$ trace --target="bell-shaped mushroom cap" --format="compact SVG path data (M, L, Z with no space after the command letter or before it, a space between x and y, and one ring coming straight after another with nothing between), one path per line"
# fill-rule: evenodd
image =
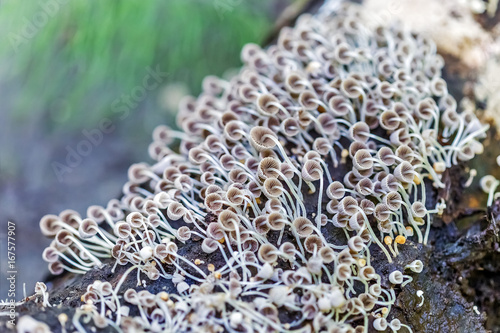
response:
M298 235L302 238L304 238L312 234L313 230L313 225L311 221L305 217L297 217L292 223Z
M304 246L307 252L311 253L315 253L316 252L321 248L323 247L323 243L320 237L316 235L312 234L308 236L307 236L304 242Z
M340 200L344 197L345 193L345 189L343 184L342 183L338 181L333 181L327 188L326 193L328 197L328 198L333 199Z
M370 200L366 199L362 199L359 205L360 208L362 209L365 214L365 215L369 215L373 214L375 208L375 204Z
M271 229L269 224L267 220L268 216L266 215L260 215L253 219L252 224L255 229L259 234L263 235L267 233ZM248 238L249 241L253 240L253 238ZM252 244L248 244L252 246L254 245Z
M365 142L357 141L353 141L349 146L349 156L352 158L354 158L355 154L360 150L365 149L363 150L368 150L368 147L366 143Z
M301 131L300 126L296 118L287 118L282 121L280 126L281 130L285 136L289 137L293 137L295 136Z
M243 134L242 123L238 120L230 120L225 124L223 133L225 138L226 138L230 141L231 141L235 142L240 140L243 138ZM190 153L190 160L196 162L201 163L205 160L200 160L200 158L195 159L195 157L191 158L191 150Z
M314 92L309 90L305 90L300 93L298 100L299 104L306 110L314 110L318 109L319 105L317 102L318 101L318 97Z
M427 210L425 206L422 202L417 201L413 203L411 207L412 214L417 217L422 218L426 216L427 212Z
M275 246L269 243L267 243L261 245L258 251L258 257L261 262L266 263L273 264L278 258L278 254L279 252Z
M363 240L360 236L352 236L348 241L348 245L350 249L356 252L358 252L362 251L365 246L365 244Z
M458 150L457 156L460 161L466 161L471 160L474 156L475 154L470 143L463 146L459 149L461 150Z
M398 185L399 183L395 176L391 174L388 175L382 179L381 184L381 186L382 190L386 192L386 193L394 191L397 191L399 186Z
M346 65L350 64L352 62L353 58L351 55L350 48L349 44L345 43L340 43L342 44L337 45L334 50L334 58L337 62L341 64Z
M258 174L260 177L267 178L277 178L280 176L278 171L280 171L280 161L277 159L273 157L265 157L259 162L258 167Z
M433 99L429 98L427 98L420 101L414 111L416 116L423 120L429 120L436 116L437 114L437 107Z
M71 226L74 228L78 228L81 221L81 217L79 213L73 210L69 209L62 211L59 215L59 217L62 222Z
M267 216L267 223L269 227L273 230L282 230L286 224L287 220L285 216L279 212L273 212Z
M380 121L379 123L381 127L389 131L393 131L397 129L399 127L400 123L400 119L397 113L393 111L389 110L385 110L380 116Z
M364 122L358 122L354 124L349 128L349 132L352 139L357 141L366 142L369 138L368 134L370 134L370 129L368 125Z
M447 108L441 115L441 120L446 127L453 127L458 125L460 121L460 117L456 110L451 108Z
M347 264L344 263L337 265L335 269L335 274L338 280L340 281L344 281L350 278L352 274L352 272L351 267Z
M212 222L208 224L207 229L206 227L207 236L216 240L222 240L220 239L224 238L224 233L220 224L215 222Z
M186 208L180 203L176 202L171 202L167 208L167 216L172 220L178 220L183 217L186 212Z
M386 331L388 324L386 318L382 317L374 320L373 325L374 329L378 331Z
M394 176L400 181L406 183L412 183L415 175L415 172L413 166L409 163L405 161L403 161L395 168L394 172Z
M43 260L49 263L51 263L55 262L59 260L59 252L55 247L51 246L48 246L50 247L45 248L42 254L42 256Z
M434 77L430 83L430 90L433 95L438 96L443 96L447 94L448 93L446 81L443 79L439 77Z
M376 299L371 294L367 293L361 293L358 298L361 302L363 305L364 310L369 311L371 311L374 307L376 303Z
M315 139L313 143L313 149L321 155L327 155L329 151L331 151L333 148L332 142L331 144L328 139L320 137L319 137Z
M216 212L222 209L223 203L222 197L218 194L216 193L212 193L207 195L206 196L204 202L204 203L208 210L213 211L211 212Z
M213 253L218 247L218 243L216 240L209 238L205 238L202 243L202 251L208 254Z
M348 226L353 230L360 230L365 227L365 222L366 224L365 218L362 213L358 211L359 212L354 213L349 219Z
M360 181L356 184L355 188L357 192L364 196L367 196L373 193L374 187L373 182L367 177L360 179Z
M406 266L406 268L408 268L412 271L416 273L421 273L424 267L422 261L418 260L414 260L413 262Z
M318 252L319 257L322 259L323 263L328 264L334 261L336 256L336 254L334 250L330 247L328 246L324 246L320 248Z
M380 148L377 152L377 156L380 161L387 166L391 166L396 162L395 155L391 148L385 146Z
M56 235L59 230L61 230L61 222L60 218L56 215L49 214L42 217L40 221L40 228L42 233L46 236L51 237Z
M328 105L330 109L334 116L341 117L342 117L350 113L352 109L352 105L351 103L348 99L343 96L339 95L331 97L328 101Z
M480 186L483 191L483 192L488 193L493 189L494 191L493 187L497 187L499 183L497 179L494 176L490 175L485 175L487 176L483 176L480 180Z
M271 149L275 147L277 140L275 133L271 129L261 126L256 126L251 129L250 134L250 141L253 147L258 151L262 151L266 149Z
M78 229L80 237L83 239L91 238L97 234L98 227L97 223L93 220L88 218L81 221L83 222L80 225L79 229Z
M177 230L177 234L176 236L179 241L184 242L185 242L191 238L191 230L186 226L182 226Z
M373 166L373 159L370 153L367 149L359 149L354 156L353 161L353 165L356 169L361 170L367 170L372 168Z
M390 215L390 209L386 204L382 203L378 203L375 207L374 215L377 220L381 221L385 221L389 219Z
M357 80L352 77L347 77L349 78L344 79L341 84L341 92L347 97L353 99L360 97L363 92L363 89L361 85L358 80Z
M303 179L307 181L315 181L320 179L323 175L323 170L320 163L317 161L313 160L310 160L306 161L303 167L301 172L302 176Z
M130 181L135 184L140 184L145 182L149 180L150 177L145 172L149 170L149 166L145 163L136 163L138 164L133 164L129 167L128 172L128 176Z
M296 252L297 251L295 245L290 242L284 242L280 247L280 251L288 258L286 259L292 260L295 258Z
M403 281L403 275L400 271L396 270L389 274L389 281L393 284L401 284Z
M274 178L266 178L263 184L262 189L265 195L270 198L277 198L282 195L284 189L281 183L278 179Z
M402 145L400 145L396 150L396 156L402 160L407 162L410 163L414 160L415 154L414 152L408 145L404 144Z
M402 199L400 194L399 193L395 191L391 191L386 194L383 199L384 202L390 210L394 211L398 211L401 206Z
M224 230L229 231L234 231L239 228L240 219L236 213L228 209L221 211L218 217L218 222Z
M277 114L279 110L279 101L275 95L268 93L266 94L262 94L258 97L256 101L257 109L262 115L267 116L271 116Z
M347 196L342 199L339 203L339 211L340 211L350 216L354 214L358 211L358 203L356 199L350 196Z

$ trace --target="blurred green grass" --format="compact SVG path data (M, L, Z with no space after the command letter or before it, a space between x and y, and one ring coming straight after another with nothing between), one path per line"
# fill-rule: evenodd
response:
M276 15L278 3L283 7L289 1L195 0L108 0L104 1L76 0L54 0L32 1L7 0L0 2L0 29L4 31L0 45L0 60L3 68L1 81L9 87L9 95L3 97L10 101L8 113L17 121L25 121L37 113L47 120L48 130L74 130L95 125L104 117L111 114L111 105L114 100L139 85L146 74L146 67L159 67L170 74L164 84L182 81L193 95L199 93L202 78L210 74L221 75L226 69L240 66L239 53L242 45L248 42L261 42L270 30ZM157 99L159 92L155 91L147 99Z

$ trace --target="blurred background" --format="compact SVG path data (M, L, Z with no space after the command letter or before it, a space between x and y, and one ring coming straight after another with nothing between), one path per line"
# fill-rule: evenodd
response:
M0 157L0 290L0 299L6 299L8 286L5 274L7 270L6 237L7 221L16 222L17 299L22 299L23 282L29 295L36 281L40 281L49 274L40 254L50 241L39 232L38 222L43 215L72 208L84 215L87 207L94 204L105 205L110 198L119 197L130 163L149 160L147 150L152 131L157 124L174 125L176 105L180 97L188 93L196 95L201 91L201 79L207 75L222 75L241 66L239 53L243 44L253 42L262 44L270 34L278 17L294 0L148 0L108 0L104 1L72 0L0 0Z

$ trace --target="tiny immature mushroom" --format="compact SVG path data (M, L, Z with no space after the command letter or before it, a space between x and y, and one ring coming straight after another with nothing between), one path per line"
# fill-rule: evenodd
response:
M64 313L62 313L58 315L58 320L61 326L61 328L62 332L66 332L66 324L68 321L68 316Z
M38 296L42 296L42 305L44 306L51 307L51 305L49 302L48 297L49 299L49 294L47 291L47 286L42 282L37 282L35 288L35 292Z
M402 284L403 282L403 274L399 271L396 270L389 274L389 281L393 284Z
M425 299L424 296L424 292L421 290L417 290L416 294L420 299L421 297L421 300L419 304L416 306L421 307L423 304Z
M414 272L417 273L421 273L423 269L423 263L419 260L415 260L409 264L405 266L405 269L409 269Z
M388 325L388 324L385 318L379 318L375 319L373 324L374 328L378 331L384 331L387 329Z
M500 181L491 175L487 175L483 177L482 177L480 181L480 184L482 191L488 194L488 199L487 204L488 208L493 202L495 196L495 192L499 185L500 185Z

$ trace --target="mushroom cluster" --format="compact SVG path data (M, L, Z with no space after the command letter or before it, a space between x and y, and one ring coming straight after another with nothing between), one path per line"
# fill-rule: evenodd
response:
M96 281L81 298L84 303L71 322L81 330L80 317L92 317L97 327L113 326L128 330L183 332L367 332L370 324L377 331L411 329L389 315L399 290L424 268L418 259L383 277L372 264L375 254L391 263L408 240L426 245L433 215L443 213L444 202L431 207L426 203L432 187L444 187L440 176L452 165L469 160L482 151L481 139L486 129L471 112L460 112L441 75L443 61L432 42L397 26L370 31L362 24L357 5L349 4L326 16L301 15L294 28L283 28L275 45L263 49L253 43L245 46L240 54L244 65L238 75L228 81L211 76L204 79L201 96L183 98L177 119L180 132L161 125L155 129L149 151L156 164L132 164L121 200L111 200L107 207L91 206L85 218L71 210L41 218L41 232L55 239L43 254L53 275L68 271L82 274L106 261L130 267L118 285ZM120 290L123 281L136 269L138 284L147 285L147 280L169 279L176 285L177 293ZM191 251L180 251L188 243Z

